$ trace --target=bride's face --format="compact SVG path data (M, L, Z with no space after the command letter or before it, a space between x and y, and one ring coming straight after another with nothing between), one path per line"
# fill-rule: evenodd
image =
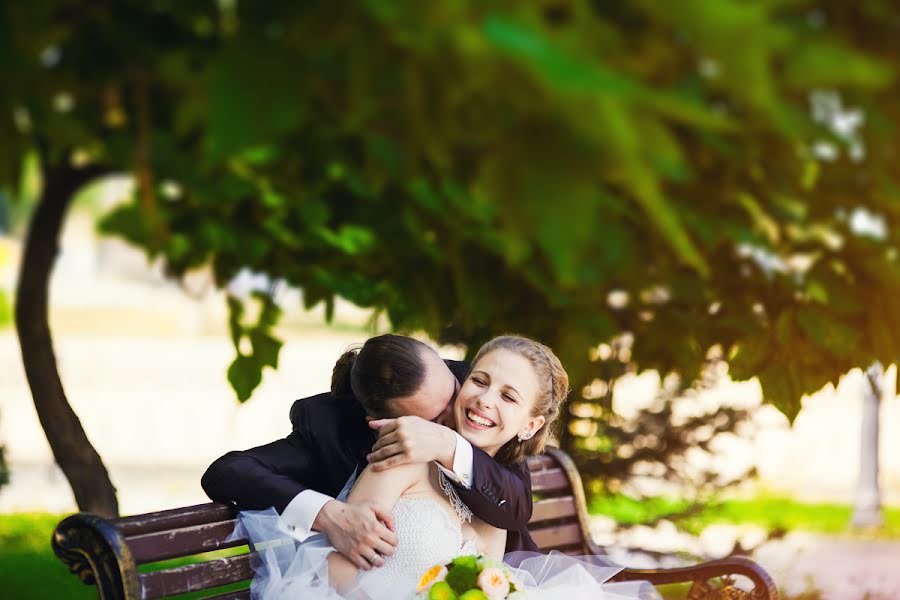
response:
M537 377L531 364L526 358L504 349L497 349L483 356L473 367L472 371L462 386L457 396L454 408L454 415L458 433L475 446L493 456L506 443L514 437L521 435L531 437L545 422L544 416L532 416L533 408L539 392Z

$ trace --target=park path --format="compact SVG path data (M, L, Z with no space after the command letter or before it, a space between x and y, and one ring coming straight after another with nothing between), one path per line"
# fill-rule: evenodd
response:
M900 540L888 540L846 535L832 536L795 531L782 538L761 543L766 534L758 527L746 525L711 525L698 537L677 531L671 523L661 524L654 528L640 527L617 534L610 534L603 517L594 517L592 524L596 541L603 546L615 562L635 568L673 568L693 563L680 558L686 555L703 557L707 560L727 555L737 539L746 547L753 547L752 558L765 568L788 599L796 597L826 600L900 600ZM664 558L657 560L638 551L631 552L626 548L638 548L662 554ZM814 592L820 595L803 596Z
M795 533L780 541L770 543L757 550L754 556L772 575L781 588L791 595L798 595L813 589L820 590L823 600L900 600L900 541L835 538Z

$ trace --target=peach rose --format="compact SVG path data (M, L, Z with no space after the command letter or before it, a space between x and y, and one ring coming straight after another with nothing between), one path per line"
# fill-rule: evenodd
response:
M502 570L491 567L486 567L479 575L477 579L477 584L489 599L494 600L501 600L505 598L509 592L510 588L508 577Z

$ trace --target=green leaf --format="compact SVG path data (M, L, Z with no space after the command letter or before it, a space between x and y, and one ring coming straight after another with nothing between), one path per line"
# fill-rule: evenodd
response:
M839 321L836 316L828 313L825 309L811 306L797 311L797 321L804 332L821 348L837 356L849 356L858 350L857 346L861 334L854 328Z
M226 299L228 310L228 322L231 338L236 351L240 352L240 341L244 333L244 329L241 323L244 312L243 304L240 299L230 294L226 294Z
M757 375L770 356L773 349L768 334L764 332L747 337L739 342L733 349L728 359L730 375L737 380L747 380Z
M825 305L826 309L837 318L843 318L861 315L865 310L869 294L867 290L853 284L847 276L839 274L833 261L819 261L810 271L807 277L807 295Z
M445 580L453 589L458 594L462 594L468 590L476 587L478 571L477 568L477 560L475 556L465 556L454 559L450 566Z
M119 205L100 219L97 226L98 231L104 234L117 235L137 246L145 249L150 257L154 256L159 249L149 234L146 221L136 202L133 201Z
M821 174L821 166L819 162L815 160L808 160L804 162L802 178L801 181L801 185L804 191L810 191L814 189L818 181Z
M182 262L189 254L192 247L190 240L186 235L176 233L169 236L168 244L166 250L166 255L169 261L174 262Z
M645 173L634 172L631 181L632 188L638 200L642 205L647 216L654 224L669 244L686 264L690 266L699 274L705 278L710 275L710 269L705 257L701 254L681 222L677 212L662 196L654 180Z
M228 380L234 390L239 401L244 402L250 398L252 393L261 382L263 365L255 358L238 354L230 366L227 373Z
M208 145L211 156L221 159L236 155L250 162L267 162L275 153L271 148L261 153L260 148L292 130L300 123L305 105L295 100L301 92L296 86L303 79L298 77L288 78L281 74L296 70L297 66L288 63L285 54L278 51L264 40L258 39L239 44L226 45L210 72L208 99Z
M498 16L486 18L483 24L485 35L496 47L520 59L542 77L552 89L570 94L614 96L638 101L663 114L688 124L716 129L730 129L734 124L726 117L710 110L691 97L687 97L658 88L654 89L646 88L633 78L605 67L597 60L590 61L564 50L539 33L508 19Z
M869 299L866 306L865 323L866 338L869 343L870 351L873 359L879 360L886 364L896 361L896 357L900 354L900 344L896 333L900 320L895 310L891 310L897 303L873 294ZM866 364L861 358L860 364Z
M336 232L326 227L321 227L316 230L321 238L334 247L349 255L356 255L361 254L371 248L375 240L372 230L366 227L352 224L344 224Z
M833 40L817 40L801 39L794 49L785 56L784 74L788 82L799 88L843 86L852 86L860 88L880 89L890 84L896 78L896 71L890 63L868 56L863 52Z
M621 95L634 95L639 89L635 81L628 77L572 56L558 48L546 38L511 20L498 16L492 16L484 20L483 27L486 37L498 48L524 59L546 78L551 85L563 90L580 93L591 92L603 92Z
M807 297L814 301L827 306L829 303L829 296L828 291L822 283L815 280L811 279L807 281L805 291Z
M274 146L268 145L260 145L246 148L239 153L239 160L243 161L252 165L262 165L270 163L278 158L278 151Z
M278 357L282 342L274 337L258 328L254 328L249 331L249 337L253 350L253 358L259 362L261 366L268 366L274 369L278 369Z
M795 311L792 309L785 309L776 317L774 330L775 332L775 339L780 346L789 346L792 340L796 330L795 321Z
M412 196L425 208L432 212L440 211L444 208L442 201L431 184L423 178L415 178L408 183L408 188Z
M786 363L782 362L770 365L759 375L759 379L765 401L775 405L792 423L801 409L801 392L795 384Z

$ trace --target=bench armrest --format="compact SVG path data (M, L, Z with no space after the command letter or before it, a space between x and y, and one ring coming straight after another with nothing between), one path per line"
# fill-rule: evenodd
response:
M140 597L137 569L131 551L118 529L107 520L89 513L76 513L66 518L57 525L52 538L52 547L55 553L84 584L96 584L100 599L136 599Z
M754 588L751 594L734 589L739 594L745 594L748 600L777 600L780 596L776 585L766 571L758 564L746 557L735 556L706 562L686 567L663 569L626 569L615 576L613 581L647 581L654 585L691 582L693 585L687 598L704 598L708 597L721 598L727 597L707 582L712 579L719 577L723 579L723 587L732 586L731 576L738 575L746 577L752 581ZM732 596L739 599L743 596Z

